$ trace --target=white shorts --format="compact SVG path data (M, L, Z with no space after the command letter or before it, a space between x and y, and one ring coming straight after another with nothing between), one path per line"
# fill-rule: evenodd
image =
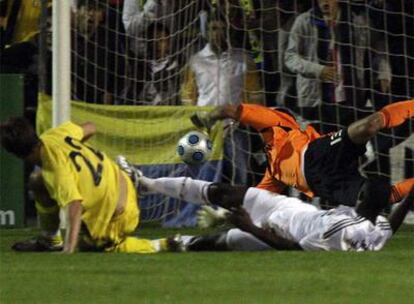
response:
M380 250L393 233L387 220L381 216L377 217L376 225L357 215L354 209L346 206L342 206L326 211L318 209L295 198L291 198L256 188L250 188L247 192L242 205L250 215L254 224L260 227L273 230L279 235L298 243L305 250L338 250L345 251L352 250L356 251L375 250ZM272 249L268 245L253 236L238 229L231 229L227 234L227 243L230 249L247 251Z
M309 204L304 203L298 199L281 195L261 189L253 188L249 188L246 194L243 202L243 206L250 215L254 224L260 227L268 228L271 217L275 214L284 215L279 219L273 219L278 221L281 226L289 226L288 223L290 218L299 211L306 212L313 212L318 210L317 208ZM235 228L228 231L226 241L229 248L236 251L255 251L272 249L273 248L250 234ZM291 236L287 236L283 231L278 231L285 237L292 239Z

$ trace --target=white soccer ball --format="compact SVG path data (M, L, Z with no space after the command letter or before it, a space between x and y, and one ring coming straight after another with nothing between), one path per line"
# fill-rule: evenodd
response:
M177 144L177 153L181 160L187 164L200 164L209 159L212 152L212 143L207 134L197 131L190 131L181 138L179 140Z

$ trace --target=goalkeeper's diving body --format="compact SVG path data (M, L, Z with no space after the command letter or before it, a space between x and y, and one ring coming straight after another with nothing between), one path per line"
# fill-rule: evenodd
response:
M237 227L217 234L197 236L182 236L183 247L188 251L221 251L227 250L246 251L275 249L282 250L309 250L374 251L382 249L390 237L397 231L410 208L414 208L414 187L409 193L393 211L388 219L379 215L378 208L369 206L372 201L361 201L355 208L342 205L329 210L319 210L314 206L297 199L254 187L239 186L195 180L185 177L148 178L139 173L139 183L141 188L148 192L155 192L201 205L207 205L214 204L229 210L227 218Z
M37 238L32 241L23 241L14 245L14 250L27 251L44 251L61 250L62 246L56 239L59 229L59 208L66 208L68 216L68 224L63 251L71 254L77 250L122 252L133 253L151 253L173 249L173 240L162 239L154 240L139 239L130 235L135 231L139 222L140 211L137 202L137 192L130 178L108 156L84 143L97 131L93 123L78 125L71 122L67 122L55 128L50 129L38 137L29 122L23 118L16 117L9 119L0 125L1 144L9 152L22 159L40 167L41 171L31 177L30 187L34 195L43 233L43 238Z
M310 197L318 196L325 200L332 206L342 205L355 206L358 199L377 202L369 206L381 210L390 203L399 202L410 190L414 184L414 178L407 179L392 186L379 177L364 178L359 172L358 158L366 152L365 144L382 129L395 127L412 120L414 113L414 99L391 104L368 116L333 134L321 135L310 125L302 129L294 117L285 112L256 105L247 104L218 106L210 113L196 112L191 119L196 126L209 128L214 125L216 121L229 118L252 127L261 132L266 146L265 148L268 160L268 167L262 180L256 187L278 193L282 192L287 186L294 187ZM380 192L382 195L373 195Z

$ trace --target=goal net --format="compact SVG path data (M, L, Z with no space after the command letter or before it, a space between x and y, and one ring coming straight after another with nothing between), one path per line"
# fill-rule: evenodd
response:
M336 130L392 102L414 98L414 9L411 1L338 1L334 7L328 4L336 1L203 0L78 0L73 2L72 43L72 81L73 117L74 121L93 120L98 126L97 145L112 156L124 154L150 177L184 175L207 180L255 185L260 181L267 166L261 137L252 129L227 122L213 136L216 151L212 160L201 166L186 166L175 154L176 141L187 132L194 129L188 117L197 110L211 110L211 106L242 102L263 104L269 107L280 107L293 113L302 124L312 123L316 129L324 133ZM377 174L388 177L393 182L413 176L413 139L405 141L412 133L412 125L407 123L400 128L382 133L369 143L366 156L361 161L361 169L366 174ZM150 196L140 199L144 221L162 220L165 225L194 225L196 207L160 196Z

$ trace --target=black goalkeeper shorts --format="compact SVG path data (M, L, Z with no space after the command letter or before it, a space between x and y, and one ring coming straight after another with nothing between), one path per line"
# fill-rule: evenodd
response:
M358 158L364 154L366 150L365 145L355 145L349 138L346 128L334 133L328 134L313 141L309 144L305 156L304 171L307 183L315 195L327 200L329 205L335 206L339 204L351 206L355 206L362 185L366 179L360 175L358 168Z

